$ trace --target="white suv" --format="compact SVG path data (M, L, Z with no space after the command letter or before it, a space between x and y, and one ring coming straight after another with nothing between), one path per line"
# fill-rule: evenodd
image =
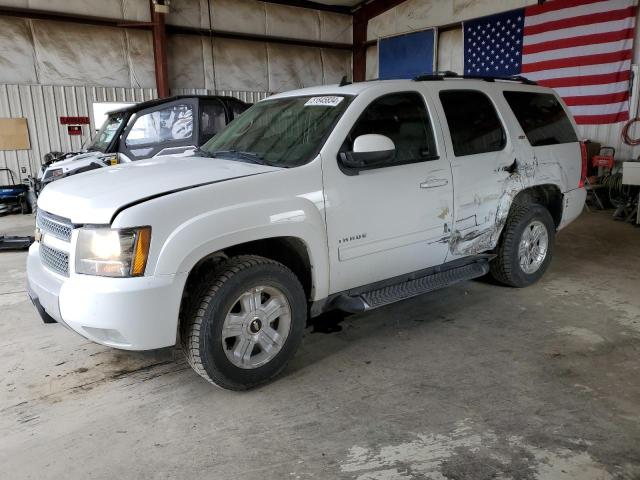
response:
M31 299L46 322L61 322L90 340L120 349L145 350L181 344L192 367L208 381L229 389L245 389L269 380L282 371L300 343L307 319L333 308L354 312L363 311L489 273L508 286L523 287L540 279L551 261L555 234L580 214L585 198L583 183L586 165L571 117L554 91L524 81L452 78L435 75L408 81L382 81L318 87L284 93L257 103L204 146L197 157L183 159L178 169L170 158L156 158L103 169L52 183L38 199L37 238L28 255L28 282Z

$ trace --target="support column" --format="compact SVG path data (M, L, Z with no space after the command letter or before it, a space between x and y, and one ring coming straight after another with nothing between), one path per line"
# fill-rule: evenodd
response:
M165 5L165 0L150 0L154 57L156 84L159 99L170 96L169 89L167 58L167 42L166 37L165 14L168 10L168 5Z
M368 21L364 9L360 9L354 13L353 18L353 82L359 82L364 81L366 76L366 43L367 25Z

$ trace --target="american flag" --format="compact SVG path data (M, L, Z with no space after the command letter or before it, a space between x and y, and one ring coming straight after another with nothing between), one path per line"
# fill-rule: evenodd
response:
M604 124L624 121L629 118L629 84L637 0L552 0L545 3L464 22L464 56L465 74L477 76L501 76L522 75L543 85L554 88L567 104L578 124Z

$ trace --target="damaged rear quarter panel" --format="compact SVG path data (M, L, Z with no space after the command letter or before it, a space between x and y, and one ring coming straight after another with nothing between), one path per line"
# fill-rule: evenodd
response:
M450 239L450 254L457 256L463 256L481 253L495 248L507 219L513 200L523 190L538 185L555 185L564 192L574 179L578 184L580 163L572 160L579 159L579 147L577 143L532 148L533 154L524 162L519 159L515 160L513 165L501 167L494 171L497 193L490 193L481 197L474 195L474 202L460 205L457 210L458 215L455 224L455 229ZM477 212L483 212L483 204L496 205L484 210L484 218L479 221ZM476 220L475 225L470 224L470 219Z

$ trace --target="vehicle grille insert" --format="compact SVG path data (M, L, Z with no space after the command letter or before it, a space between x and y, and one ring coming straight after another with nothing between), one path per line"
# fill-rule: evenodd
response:
M36 224L43 234L49 234L59 239L69 242L71 241L71 233L73 229L73 225L69 220L54 216L41 210L38 210L36 218Z
M40 257L44 266L53 271L61 275L68 277L69 275L69 254L65 252L55 249L41 243L40 246Z

